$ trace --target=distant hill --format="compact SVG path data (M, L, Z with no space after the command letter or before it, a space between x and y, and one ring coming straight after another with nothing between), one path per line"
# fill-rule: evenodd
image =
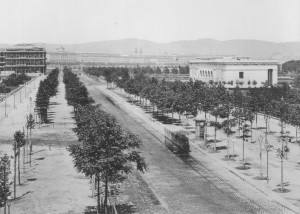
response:
M107 53L130 54L134 54L136 47L139 52L140 47L145 55L149 55L153 54L158 55L166 54L171 55L175 54L182 55L227 55L250 56L254 58L300 59L300 42L277 43L257 40L235 40L221 41L210 39L189 40L183 41L178 41L167 43L157 43L145 40L133 39L123 39L121 40L116 40L93 42L77 44L57 44L37 43L35 44L44 47L49 51L52 51L59 47L63 46L67 51L78 52L94 52ZM0 47L3 47L1 43Z

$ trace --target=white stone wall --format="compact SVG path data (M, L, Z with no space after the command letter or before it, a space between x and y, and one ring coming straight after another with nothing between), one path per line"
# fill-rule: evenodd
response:
M262 82L268 81L268 69L273 69L273 73L272 84L277 84L278 72L278 66L275 64L271 65L263 64L246 64L248 63L240 64L218 64L210 63L206 64L200 63L198 64L194 63L190 65L190 77L194 80L200 80L205 82L209 82L210 80L217 81L233 81L234 85L229 87L235 87L235 83L237 80L245 82L243 87L248 87L248 80L252 83L254 79L257 83L256 87L260 87ZM239 72L244 72L244 78L242 79L239 78Z
M277 84L277 77L278 73L277 69L277 65L226 65L226 69L224 69L223 74L223 80L227 82L230 81L234 81L235 84L236 80L243 81L244 83L244 87L248 87L248 81L249 81L253 82L253 80L257 81L257 87L259 87L263 84L261 83L264 82L268 80L268 69L273 69L273 73L272 84ZM239 78L239 72L243 72L244 74L244 78L242 79Z

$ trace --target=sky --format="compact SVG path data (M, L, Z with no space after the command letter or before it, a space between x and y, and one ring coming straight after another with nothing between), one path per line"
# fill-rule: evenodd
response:
M57 43L68 44L131 38L143 39L163 43L181 40L192 40L210 38L223 41L234 39L251 39L278 42L287 42L300 41L300 0L1 0L0 13L0 43L6 43L10 44L39 42L44 43Z

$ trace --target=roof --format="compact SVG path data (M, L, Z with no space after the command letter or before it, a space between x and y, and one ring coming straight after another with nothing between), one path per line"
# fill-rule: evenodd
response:
M35 51L33 50L40 51L45 51L45 49L40 47L37 47L32 44L26 44L22 43L24 44L19 44L11 46L8 48L6 48L6 51L10 51L25 50L31 50Z
M253 60L249 57L234 57L228 56L222 57L218 57L212 56L214 57L203 57L197 58L194 60L190 60L189 63L192 64L209 64L228 65L254 65L258 64L263 65L276 65L281 64L276 60Z

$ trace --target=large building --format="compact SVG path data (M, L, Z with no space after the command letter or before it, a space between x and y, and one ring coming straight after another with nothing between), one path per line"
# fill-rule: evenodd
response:
M77 65L75 64L98 66L129 66L127 67L135 66L139 66L162 67L166 67L171 68L181 66L185 66L188 64L188 60L194 59L197 56L173 55L143 55L141 51L140 54L133 54L129 55L125 54L105 53L78 53L66 51L63 47L59 47L53 51L47 51L47 63L53 65Z
M36 47L30 44L19 44L9 48L3 49L0 53L0 71L13 71L17 73L44 73L46 70L46 52L44 48L42 48Z
M200 57L195 60L191 60L189 63L190 69L190 78L194 80L200 80L206 82L215 81L220 81L228 83L234 83L230 86L234 88L237 82L242 82L244 83L243 87L248 87L249 82L253 83L253 80L257 82L257 87L259 87L266 82L270 85L277 84L277 79L278 69L279 65L277 61L273 60L252 60L251 58L247 57L221 56L208 56L206 57Z
M4 51L6 50L0 50L0 71L4 71L5 69L5 55Z
M61 47L59 48L58 48L53 51L47 53L47 62L53 64L66 65L70 65L79 64L78 55L77 53L73 52L66 51L65 48Z

